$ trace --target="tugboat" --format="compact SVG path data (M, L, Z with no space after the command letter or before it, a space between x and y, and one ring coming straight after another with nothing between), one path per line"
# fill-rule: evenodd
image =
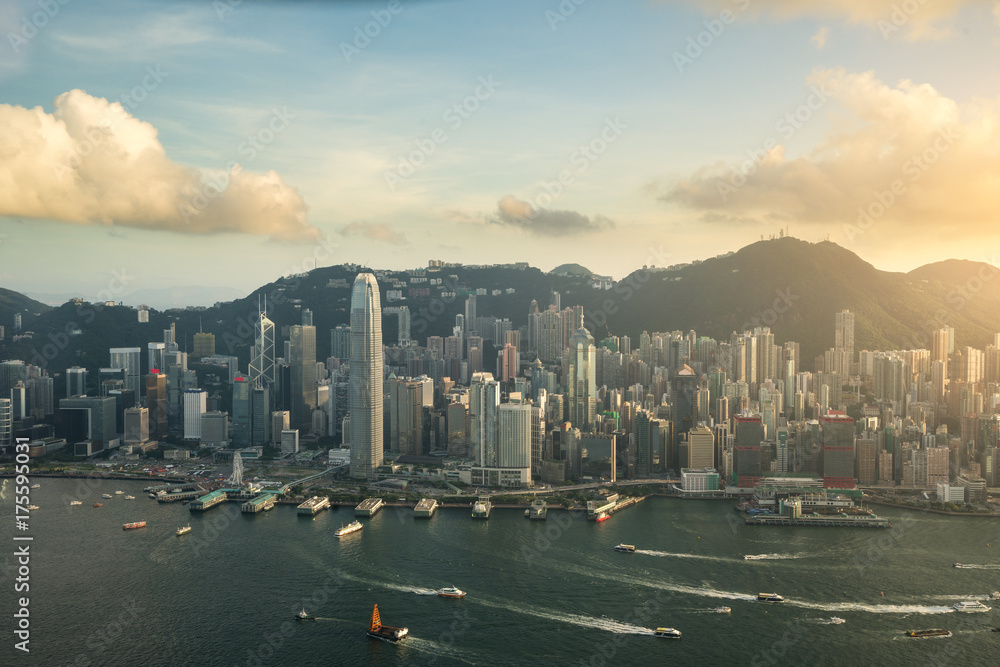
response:
M613 549L620 552L633 553L636 551L636 547L634 545L626 544L620 544L616 546Z
M316 617L307 613L303 607L301 611L295 615L296 620L303 621L315 621Z
M404 639L408 634L408 629L404 627L395 627L382 625L377 605L377 603L374 608L369 629L367 635L372 638L394 643Z
M654 636L663 638L667 638L680 639L682 635L680 631L673 628L658 627L654 632Z
M783 597L775 593L759 593L757 597L757 602L769 602L780 603L786 601Z
M440 597L455 598L462 598L467 594L463 591L455 587L447 587L438 590L436 594Z
M950 631L943 629L929 629L927 630L921 630L917 631L909 630L905 632L905 636L913 638L921 638L941 636L950 637L953 635Z

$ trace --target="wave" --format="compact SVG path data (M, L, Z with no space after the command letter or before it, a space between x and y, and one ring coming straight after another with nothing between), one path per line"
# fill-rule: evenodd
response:
M959 569L970 569L993 570L1000 570L1000 564L957 564L955 567Z
M774 560L797 559L809 557L812 554L801 553L795 554L765 553L767 554L748 554L744 556L744 560Z
M472 602L499 609L511 611L549 620L554 620L582 627L610 632L615 634L654 635L654 630L640 626L619 621L606 617L594 617L575 614L569 614L522 604L507 604L495 602L482 598L475 598Z
M786 598L785 604L804 608L835 612L863 612L881 614L915 614L928 615L950 613L955 613L954 607L947 606L915 605L876 604L852 602L822 603L791 599Z
M433 589L402 584L389 581L375 581L361 578L345 573L343 578L374 586L379 586L393 590L412 593L419 595L436 595L437 591Z

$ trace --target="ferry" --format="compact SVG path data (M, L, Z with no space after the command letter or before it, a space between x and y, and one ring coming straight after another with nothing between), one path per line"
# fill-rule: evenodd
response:
M961 601L954 604L953 607L956 611L963 612L983 612L990 611L992 608L978 601Z
M334 536L341 537L357 531L359 531L363 528L363 524L360 521L356 520L340 528L335 531Z
M917 631L909 630L905 632L905 636L915 638L921 638L941 636L950 637L953 635L950 631L942 629L929 629L927 630L921 630Z
M377 603L374 608L369 629L367 635L372 638L395 643L405 638L408 634L408 629L404 627L400 627L386 626L381 624Z
M83 504L82 501L74 500L69 503L71 507L72 506L78 506Z
M620 544L616 546L613 549L620 552L633 553L636 551L636 546L629 544Z
M93 507L102 507L103 505L102 503L96 502L93 505Z
M673 628L657 627L654 633L654 636L664 638L669 638L680 639L682 635L680 631Z
M712 610L716 613L731 613L731 608L727 606L719 606Z
M757 601L762 602L773 602L778 603L786 601L783 597L775 593L759 593L757 596Z
M146 525L146 521L140 521L136 522L127 523L123 524L123 530L135 529L145 527Z
M437 595L440 597L455 598L462 598L467 594L463 591L455 587L445 587L437 591Z
M295 615L296 620L303 621L315 621L316 617L307 613L303 607L301 611Z
M109 494L105 493L103 495L102 493L102 498L106 499L110 499L113 497Z
M176 534L177 536L181 536L190 532L191 532L192 528L189 524L188 526L180 527L176 530Z

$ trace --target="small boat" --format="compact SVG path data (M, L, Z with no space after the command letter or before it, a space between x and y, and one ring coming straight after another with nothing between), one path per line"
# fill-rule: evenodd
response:
M93 507L102 507L103 505L103 503L95 502L93 505Z
M712 610L716 613L731 613L731 608L727 606L719 606Z
M838 617L837 617L834 616L829 619L829 623L832 624L843 624L847 622L842 618Z
M682 635L680 631L673 628L661 627L657 627L654 633L654 636L663 638L667 638L680 639Z
M315 621L316 617L307 613L303 607L301 611L295 615L296 620L303 621Z
M152 493L152 492L148 494L150 498L155 499L156 499L157 495L156 493Z
M436 594L440 597L455 598L462 598L467 594L463 591L455 587L447 587L438 590Z
M360 530L363 528L363 523L362 525L360 521L356 520L351 523L341 527L335 531L334 536L341 537Z
M190 532L191 532L192 528L189 524L188 526L180 527L176 530L176 534L177 536L181 536Z
M126 495L125 498L127 500L134 500L135 498L134 496L130 495Z
M921 638L941 636L950 637L953 635L950 631L942 629L929 629L927 630L921 630L917 631L909 630L905 632L905 636L913 638Z
M40 509L39 506L35 505L28 505L27 509L30 510L35 510Z
M123 495L124 493L123 491L117 490L115 491L115 495Z
M992 627L991 632L997 633L1000 633L1000 627L996 627L998 628L993 628Z
M36 488L40 488L40 484L36 483L36 484L30 486L30 488L34 489Z
M408 628L382 625L378 608L376 603L374 608L370 626L367 635L372 638L395 643L405 638L408 634Z
M74 500L69 503L71 507L72 506L78 506L83 504L82 501Z
M963 612L983 612L990 611L990 607L978 601L961 601L954 604L953 607L956 611Z
M634 545L626 544L620 544L616 546L613 549L620 552L633 553L636 551L636 547Z
M989 595L988 599L993 600L1000 600L1000 591L994 591Z
M759 593L757 597L757 602L769 602L780 603L785 601L783 597L775 593Z
M102 493L102 498L106 499L110 499L113 497L109 494L105 493L103 495Z
M132 522L123 524L123 530L136 529L146 527L146 521L139 521L137 522Z

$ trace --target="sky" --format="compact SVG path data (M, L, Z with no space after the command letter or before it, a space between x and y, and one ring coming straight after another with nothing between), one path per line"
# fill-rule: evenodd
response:
M1000 2L978 0L382 0L269 2L262 0L9 0L0 6L0 286L31 294L73 294L93 300L126 299L135 291L180 286L226 287L231 299L283 275L342 262L395 269L424 267L430 259L468 263L527 262L544 270L572 261L617 279L644 265L662 266L708 258L784 232L808 241L833 240L883 270L903 271L951 257L997 263L1000 197ZM221 291L206 289L187 297L213 302Z

